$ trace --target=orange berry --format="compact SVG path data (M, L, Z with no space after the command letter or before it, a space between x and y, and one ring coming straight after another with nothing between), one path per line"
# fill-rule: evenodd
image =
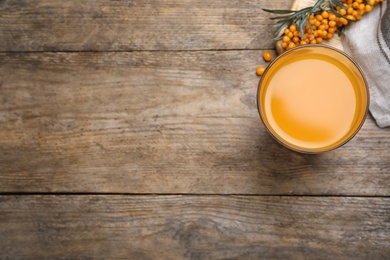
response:
M357 10L357 13L362 16L365 12L365 8L364 10L359 10L361 9Z
M339 13L344 16L345 14L346 16L347 11L345 9L341 9L340 8Z
M348 24L348 20L344 18L340 18L339 20L343 25L347 25Z
M292 25L291 24L289 28L292 33L294 33L296 30L296 26L297 25L293 24Z
M256 69L256 73L258 76L262 76L263 75L265 70L266 70L266 67L265 66L261 66Z
M321 22L323 19L323 17L319 14L315 16L316 19Z
M263 59L268 62L272 60L272 55L269 51L265 51L263 54Z
M296 36L295 37L294 36L292 40L294 43L298 43L300 39L298 39L300 38Z
M323 11L321 15L323 18L328 18L329 17L329 13L327 11Z
M288 49L290 49L296 47L295 43L291 42L290 42L287 48Z
M281 44L282 48L286 48L288 45L288 43L286 42L282 42Z
M290 37L286 36L285 35L282 39L283 42L288 42L292 39Z
M338 17L334 14L332 12L329 16L329 20L331 21L335 21L337 18Z
M366 5L365 7L365 11L368 12L370 12L372 10L372 6L370 5Z
M329 23L329 27L336 27L336 22L334 21L330 21Z
M328 33L330 33L334 34L336 32L336 28L334 27L332 27L328 29Z

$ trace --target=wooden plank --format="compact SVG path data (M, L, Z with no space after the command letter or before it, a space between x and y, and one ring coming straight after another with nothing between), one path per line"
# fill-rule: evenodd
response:
M381 259L388 259L390 252L390 198L325 198L306 197L194 196L1 196L0 201L0 258L5 259L205 259Z
M275 0L271 1L261 0L248 1L238 0L227 1L223 0L168 0L164 1L152 0L102 0L98 1L82 0L53 0L44 2L37 0L22 0L20 1L0 1L0 51L74 51L159 50L193 50L216 49L265 49L274 48L272 41L272 26L273 22L269 20L269 15L260 9L265 8L288 8L292 0Z
M390 129L379 129L370 117L359 134L350 142L340 149L319 155L305 155L296 153L282 147L269 136L259 119L255 100L259 78L254 73L256 66L264 63L258 51L189 52L75 53L1 53L0 59L0 192L91 192L241 194L316 194L339 195L390 195L390 153Z

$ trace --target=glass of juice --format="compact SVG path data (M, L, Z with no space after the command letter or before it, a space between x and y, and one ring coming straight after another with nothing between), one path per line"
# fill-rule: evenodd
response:
M273 137L283 145L295 151L305 153L318 153L331 150L343 145L355 136L362 126L365 120L369 105L369 92L366 80L360 68L349 56L337 49L323 45L304 45L287 51L278 57L270 64L260 80L257 96L257 103L260 116L266 128Z

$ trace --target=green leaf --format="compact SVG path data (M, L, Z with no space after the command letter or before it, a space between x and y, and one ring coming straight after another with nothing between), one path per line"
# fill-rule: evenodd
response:
M342 4L343 3L339 1L341 0L330 0L330 7L334 9L331 10L335 10L334 6L339 6L339 7L344 9L347 10L347 7Z
M262 9L263 11L275 14L290 14L294 12L295 11L289 10L276 10L266 9Z
M314 13L319 6L324 2L324 0L321 0L317 1L317 3L311 8L311 12Z
M275 36L277 36L282 29L290 24L290 23L289 21L285 21L287 22L280 23L277 29L275 30L274 35Z
M299 30L301 33L301 40L303 40L305 32L305 26L308 20L308 16L306 16L306 17L297 21L297 25L299 29Z

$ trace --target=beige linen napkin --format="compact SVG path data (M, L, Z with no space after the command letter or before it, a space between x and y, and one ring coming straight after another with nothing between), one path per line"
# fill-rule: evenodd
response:
M343 45L345 52L349 54L361 67L366 77L370 91L370 111L377 123L379 127L385 127L390 126L390 8L386 1L374 7L371 12L364 15L361 21L352 24L348 26L346 33L342 38Z

